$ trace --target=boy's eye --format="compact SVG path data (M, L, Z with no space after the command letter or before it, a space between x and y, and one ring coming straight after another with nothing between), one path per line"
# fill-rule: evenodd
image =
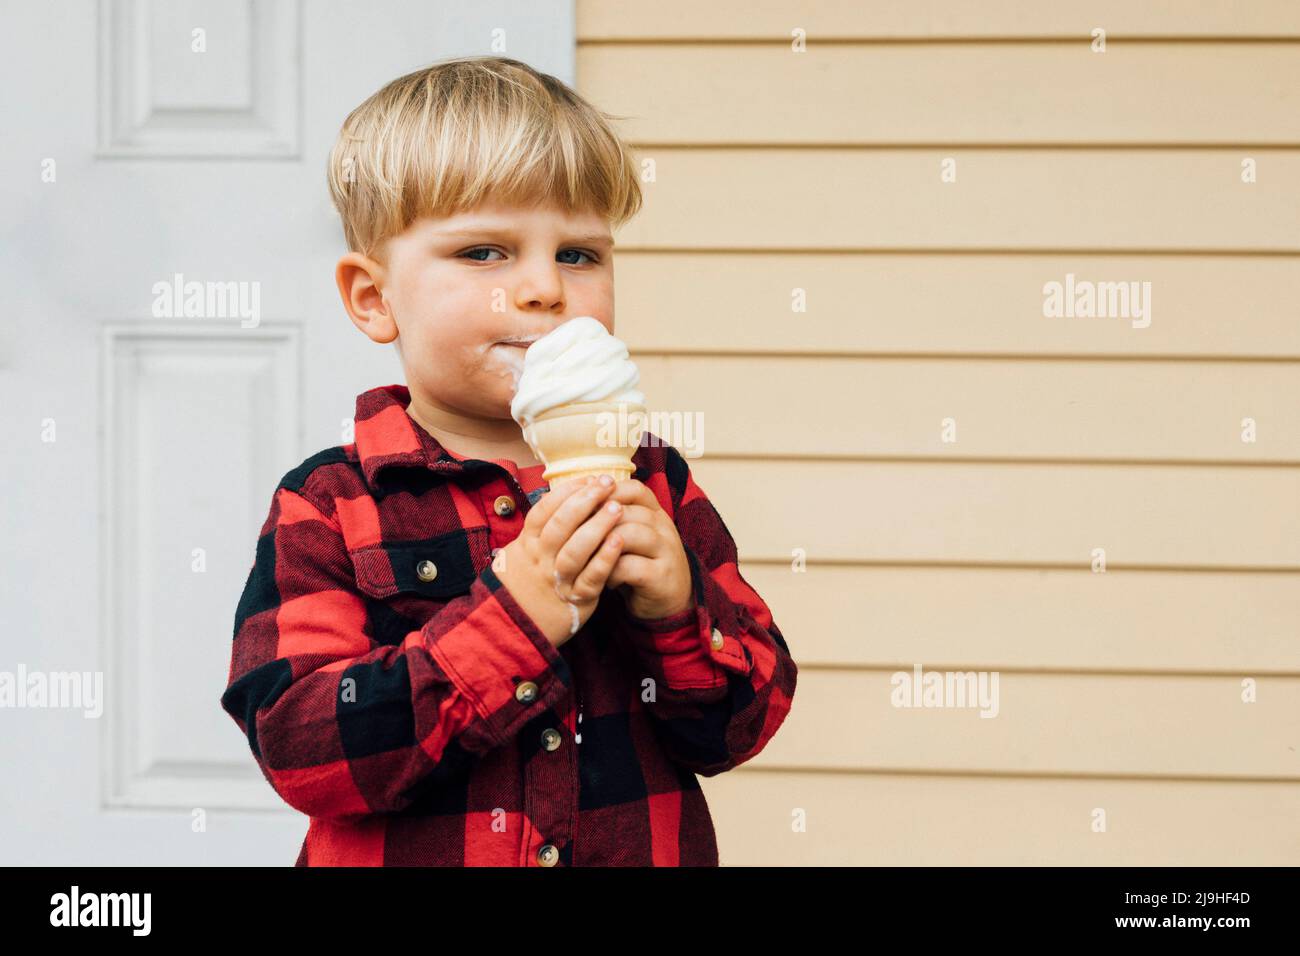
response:
M474 254L481 252L497 252L500 250L496 250L489 247L477 247L458 254L462 257L468 257L473 259L473 261L492 261L487 259L475 257Z
M491 253L500 251L490 247L476 247L457 254L461 257L480 262L494 261L478 254L482 253ZM583 250L575 249L566 249L557 254L557 259L567 264L579 264L581 263L561 258L572 255L584 256L591 262L599 261L594 255Z

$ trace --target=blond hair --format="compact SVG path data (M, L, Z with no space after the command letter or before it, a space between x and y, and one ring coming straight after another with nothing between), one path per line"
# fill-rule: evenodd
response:
M385 240L405 230L416 218L448 216L474 208L486 200L529 206L546 201L574 213L596 212L616 227L631 219L641 207L642 197L631 152L608 122L624 118L602 112L557 79L512 58L481 56L443 61L391 81L347 115L329 158L327 174L331 198L340 215L348 249L378 257Z

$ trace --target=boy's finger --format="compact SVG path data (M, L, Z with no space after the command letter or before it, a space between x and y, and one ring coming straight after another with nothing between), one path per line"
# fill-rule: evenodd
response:
M586 483L579 481L569 481L552 488L542 495L539 499L530 509L524 523L532 530L540 532L541 529L564 501L574 493L583 489Z
M576 530L607 502L607 496L612 492L612 486L605 486L594 480L574 494L567 497L539 533L539 541L549 553L556 554L565 546Z
M598 598L605 587L607 579L618 559L622 544L621 539L617 540L607 537L594 552L575 580L574 585L575 590L581 589L582 593L591 596L587 599Z
M610 500L614 500L627 505L641 505L652 510L663 510L653 492L645 484L634 478L630 478L617 482L610 496Z
M663 519L658 512L640 504L624 504L617 523L618 527L634 524L645 526L653 532L657 529L659 522Z
M661 547L661 540L653 527L646 524L634 522L622 522L612 528L610 534L617 534L622 542L622 554L635 554L650 558L656 557Z

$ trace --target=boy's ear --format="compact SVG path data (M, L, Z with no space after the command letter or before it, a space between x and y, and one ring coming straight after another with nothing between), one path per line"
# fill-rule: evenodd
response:
M336 267L336 281L344 306L355 325L374 342L384 344L394 341L398 336L398 330L391 308L384 295L384 287L387 277L386 269L380 262L356 252L349 252L341 257Z

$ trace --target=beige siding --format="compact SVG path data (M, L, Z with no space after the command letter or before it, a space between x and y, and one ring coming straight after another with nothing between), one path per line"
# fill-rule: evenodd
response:
M581 43L672 39L717 44L728 40L786 38L795 27L803 28L810 36L863 43L904 39L936 40L1069 39L1089 35L1094 28L1103 27L1113 36L1129 38L1291 38L1300 36L1300 6L1287 0L1254 0L1248 4L1218 0L1091 0L1086 4L1037 0L982 0L977 4L958 0L722 0L705 4L695 0L661 0L653 4L628 4L578 0L578 32Z
M1300 359L1297 292L1300 288L1300 258L1293 256L1152 255L891 253L844 251L648 251L643 248L621 255L616 262L620 334L640 352L737 352L903 356L915 353L964 357L980 355L1248 358ZM1129 322L1105 320L1043 321L1042 284L1063 279L1068 271L1079 277L1143 279L1152 283L1153 322L1139 334ZM795 317L789 312L792 288L808 290L807 311Z
M909 774L893 772L740 772L744 767L704 782L714 814L724 864L753 866L954 865L1221 866L1227 861L1250 865L1294 865L1300 853L1295 821L1300 788L1295 782L1089 777L1079 775ZM1092 833L1089 822L1098 807L1106 812L1106 833ZM807 825L796 833L790 822L798 813Z
M702 414L704 454L690 464L738 540L744 575L769 602L801 668L794 710L766 752L731 773L705 780L726 864L1300 864L1300 174L1300 5L1280 0L1243 6L1209 2L1055 4L942 0L618 4L579 0L578 89L612 114L654 173L643 213L617 235L618 330L634 351L654 410ZM923 669L997 673L1000 712L893 707L890 674ZM1044 286L1075 281L1151 283L1149 326L1128 317L1045 317ZM807 53L790 51L793 29L807 31ZM1106 53L1089 49L1095 27L1107 31ZM1241 182L1242 161L1255 161L1258 182ZM1241 441L1243 418L1256 422L1257 442ZM1254 679L1258 702L1241 702L1244 679ZM946 159L956 160L957 182L940 181ZM1093 572L1094 549L1105 549L1106 573ZM956 442L942 441L943 420L955 422Z
M1118 41L1101 57L1077 39L1037 43L952 45L942 48L942 69L937 69L934 53L914 44L820 46L811 38L812 56L792 56L788 46L756 42L733 45L615 44L588 48L581 61L593 80L584 92L628 115L625 134L643 143L696 145L753 141L759 131L764 141L796 145L926 143L1225 143L1294 144L1300 141L1300 45L1292 43L1234 42L1182 44ZM634 58L645 82L627 84L620 67ZM707 95L701 95L700 77L708 76Z

